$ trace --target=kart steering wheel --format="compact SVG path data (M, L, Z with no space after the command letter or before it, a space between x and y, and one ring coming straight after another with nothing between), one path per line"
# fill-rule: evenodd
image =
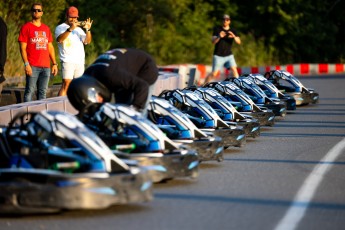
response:
M9 125L6 129L5 136L11 141L13 140L10 140L14 138L13 137L19 137L20 132L26 130L27 126L27 123L31 122L33 118L37 113L38 112L23 112L16 115L9 124ZM28 134L28 138L32 137L31 136L29 131ZM11 137L12 137L12 138L8 138Z

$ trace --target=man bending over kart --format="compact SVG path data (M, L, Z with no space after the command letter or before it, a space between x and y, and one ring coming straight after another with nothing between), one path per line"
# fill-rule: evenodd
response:
M158 69L155 62L151 56L145 52L137 49L129 48L113 49L106 52L98 57L95 62L88 67L80 78L73 79L67 91L67 95L70 102L79 112L83 112L89 104L97 102L101 103L110 101L114 92L115 96L115 102L132 105L135 109L142 112L146 117L146 109L153 90L153 86L158 77Z

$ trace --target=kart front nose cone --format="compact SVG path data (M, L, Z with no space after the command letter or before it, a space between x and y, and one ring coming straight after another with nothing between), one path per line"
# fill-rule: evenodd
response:
M243 135L239 135L236 139L237 141L242 140L245 136L245 134L241 134Z
M188 167L189 171L190 170L198 166L199 165L199 161L194 161L190 163Z
M253 132L254 132L258 130L259 128L260 127L255 127L250 131Z
M220 147L218 147L215 153L216 155L220 154L224 151L224 147L222 146Z

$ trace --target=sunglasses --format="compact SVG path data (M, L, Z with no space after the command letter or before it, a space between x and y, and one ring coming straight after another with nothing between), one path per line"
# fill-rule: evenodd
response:
M40 9L33 9L30 11L35 12L42 12L42 10Z
M224 18L223 21L230 21L230 19L226 18Z

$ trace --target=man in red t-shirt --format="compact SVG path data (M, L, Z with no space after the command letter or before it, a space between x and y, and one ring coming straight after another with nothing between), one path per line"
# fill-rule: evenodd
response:
M53 38L49 27L41 22L41 18L43 14L43 8L41 3L34 3L31 8L32 20L23 25L20 31L18 41L20 45L20 50L24 65L26 77L26 85L24 95L24 101L27 102L32 100L32 96L35 91L37 86L37 100L45 99L50 76L50 59L53 64L51 73L55 76L58 72L57 63L55 59L55 51L52 42Z

